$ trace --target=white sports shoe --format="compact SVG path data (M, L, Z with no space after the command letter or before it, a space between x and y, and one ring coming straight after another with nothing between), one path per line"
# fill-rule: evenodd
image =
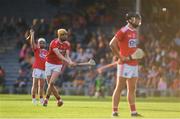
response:
M36 104L37 106L37 102L35 98L34 99L33 97L32 102L35 106Z

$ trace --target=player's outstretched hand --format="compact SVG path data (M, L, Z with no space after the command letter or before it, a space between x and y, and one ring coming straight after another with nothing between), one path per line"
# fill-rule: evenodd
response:
M30 29L30 35L34 35L34 30L32 29Z
M71 66L76 66L78 64L76 62L70 61L69 64Z
M97 71L100 75L102 72L102 68L98 68Z

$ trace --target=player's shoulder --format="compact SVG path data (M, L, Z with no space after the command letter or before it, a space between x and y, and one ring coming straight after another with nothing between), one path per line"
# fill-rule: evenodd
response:
M128 31L128 27L126 26L122 27L121 28L119 31L123 33L124 33Z
M36 52L40 50L40 48L38 47L36 47L32 49L34 50L32 51Z
M52 40L50 44L57 44L58 43L58 39L56 38Z
M57 38L54 39L50 42L56 42L57 44L58 40Z
M68 41L64 41L65 44L69 46L70 46L70 42Z

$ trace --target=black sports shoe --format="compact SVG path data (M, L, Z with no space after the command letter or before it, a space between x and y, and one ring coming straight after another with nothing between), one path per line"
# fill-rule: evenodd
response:
M57 106L60 107L63 105L63 101L62 100L58 100L60 101L57 101Z
M132 113L131 116L132 117L144 117L140 114L136 113Z
M117 112L113 112L112 115L112 117L118 117L118 113Z

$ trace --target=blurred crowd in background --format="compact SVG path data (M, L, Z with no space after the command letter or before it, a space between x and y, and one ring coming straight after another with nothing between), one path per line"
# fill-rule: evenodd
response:
M18 79L14 82L14 93L27 93L24 89L31 85L32 77L31 79L32 68L31 68L34 58L32 50L26 38L29 34L29 28L34 28L36 39L43 36L47 41L47 49L51 40L56 39L56 30L59 28L67 28L69 35L69 40L71 44L72 51L71 52L71 58L77 62L85 62L92 58L98 63L95 67L65 67L62 74L57 81L56 84L61 89L63 94L87 95L92 96L103 97L108 95L112 95L116 80L116 67L109 68L101 72L97 72L98 68L107 64L114 62L113 57L108 44L111 39L119 28L126 24L126 22L124 18L125 14L129 9L125 9L121 8L121 15L119 11L113 9L120 9L117 4L118 0L112 3L110 0L105 0L102 2L94 2L93 4L73 2L67 4L67 2L61 2L61 7L68 8L67 12L57 11L52 19L44 18L30 20L21 18L12 17L10 18L4 17L0 19L0 32L1 42L7 44L13 40L15 43L19 53L19 64L20 66ZM144 59L140 61L138 86L137 95L140 96L180 96L180 49L180 33L179 16L173 13L173 9L170 10L163 8L163 4L160 4L159 1L154 1L152 5L147 9L144 5L144 11L142 11L142 25L140 29L139 46L147 53ZM0 67L0 82L2 86L4 79L5 73ZM82 9L78 11L78 6L82 6ZM151 16L149 13L151 10Z

